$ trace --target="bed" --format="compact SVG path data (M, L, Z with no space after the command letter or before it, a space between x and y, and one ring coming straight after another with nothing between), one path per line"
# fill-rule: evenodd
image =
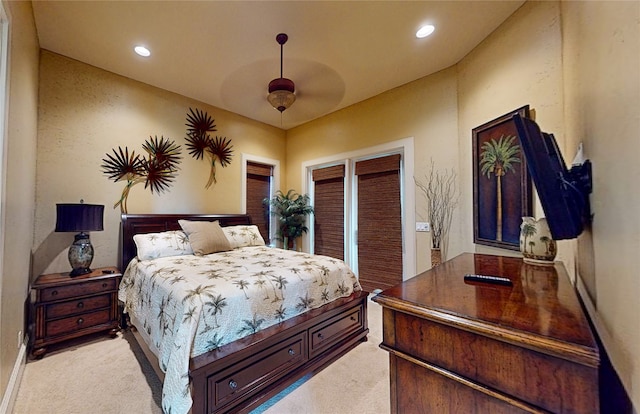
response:
M249 412L302 377L316 373L365 340L368 332L366 316L368 293L361 290L354 275L341 268L341 261L323 256L314 256L258 245L234 245L231 250L204 256L186 255L139 260L134 236L141 235L153 241L153 234L167 234L181 229L179 219L194 222L218 222L229 235L252 224L248 215L150 214L123 214L122 218L120 267L125 270L120 295L127 321L137 341L163 381L163 409L167 412L185 412L190 408L192 414L208 413ZM195 323L175 323L194 313L187 299L174 300L176 311L172 318L166 310L151 312L151 304L181 295L178 291L164 291L170 285L183 285L185 280L193 284L188 292L200 291L206 284L216 291L207 293L208 303L225 296L228 320L224 321L218 308L201 308ZM307 278L297 273L301 268L317 266L322 269L320 276L314 276L314 286L305 288L310 291L324 285L321 298L311 299L297 292L298 281ZM279 284L266 284L260 279L251 279L251 284L231 278L236 271L251 270L258 266L270 275L268 280L280 280ZM257 308L277 306L282 312L276 322L260 317L259 322L267 321L261 330L256 322ZM239 300L218 292L225 288L221 279L229 279L240 294ZM234 319L241 303L248 303L254 318ZM298 260L298 266L275 265L264 257L279 263L283 260ZM284 306L290 317L283 310L283 304L297 294L297 305ZM170 260L180 262L188 270L177 271ZM164 292L152 300L151 293L140 294L144 290ZM283 283L281 276L293 270L294 275ZM217 329L213 338L204 336L212 327ZM328 281L333 272L344 281ZM206 274L209 279L196 281L196 275ZM186 381L184 395L177 392ZM146 270L151 280L142 282ZM258 291L263 294L262 301L256 300ZM201 269L205 265L213 270L205 272Z

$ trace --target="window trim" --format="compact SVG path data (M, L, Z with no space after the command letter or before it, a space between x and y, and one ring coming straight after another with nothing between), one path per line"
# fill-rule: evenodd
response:
M277 160L245 153L241 153L241 213L246 215L247 187L246 189L247 166L247 162L254 162L273 166L272 184L269 193L270 198L274 196L276 189L280 189L280 161ZM270 231L270 236L271 240L275 240L276 234L276 224L274 221L273 215L270 215L270 221L269 225Z

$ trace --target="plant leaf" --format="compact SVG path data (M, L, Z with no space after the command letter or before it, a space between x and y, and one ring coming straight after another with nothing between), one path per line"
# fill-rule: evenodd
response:
M133 150L130 156L126 146L124 150L120 147L118 147L118 152L114 149L112 150L114 155L108 153L106 154L107 158L103 158L101 167L103 171L108 177L116 182L123 179L132 179L133 177L141 174L143 170L142 160L138 154L137 156Z

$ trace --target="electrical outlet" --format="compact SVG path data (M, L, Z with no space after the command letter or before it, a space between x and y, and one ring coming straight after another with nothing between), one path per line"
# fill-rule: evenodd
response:
M430 223L428 222L416 222L416 231L419 232L429 232L430 230Z

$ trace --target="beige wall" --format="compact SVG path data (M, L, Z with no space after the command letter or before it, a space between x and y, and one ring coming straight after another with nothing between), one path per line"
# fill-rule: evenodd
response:
M413 158L415 166L414 177L423 180L432 159L438 170L457 168L458 159L456 77L455 68L450 68L428 77L423 78L289 131L287 135L287 164L286 187L302 191L302 163L334 154L351 152L410 137L414 138L414 154L406 154ZM416 233L408 238L407 243L416 243L416 269L420 272L430 268L430 233ZM426 205L420 194L416 193L416 204L415 208L417 220L426 221ZM452 238L449 248L450 256L460 251L458 239ZM459 233L455 219L452 232Z
M562 2L564 83L565 101L565 127L567 142L574 148L580 140L584 143L585 154L593 161L594 188L591 199L594 216L592 229L578 239L577 256L577 269L588 290L583 296L591 309L592 316L611 359L636 408L640 409L640 328L637 315L640 281L638 270L640 255L640 164L637 159L640 152L640 1L627 2Z
M5 192L4 196L5 232L0 236L4 238L3 267L1 277L0 344L1 353L0 366L0 390L4 393L17 360L19 351L17 339L18 333L24 331L24 304L27 297L30 267L30 254L33 238L33 219L35 191L36 148L37 126L38 58L39 50L30 2L3 2L10 20L9 97L8 103L9 107L6 136L6 176L3 176Z
M84 202L105 205L104 231L90 233L95 252L93 267L117 264L120 210L112 208L124 188L124 182L113 183L102 172L100 166L105 155L120 146L143 154L142 143L151 136L170 138L183 147L183 158L177 178L169 190L161 194L153 194L141 184L134 186L129 194L128 213L238 213L242 211L241 188L241 155L246 154L284 161L285 147L285 132L281 130L199 102L110 73L47 51L42 51L40 67L40 97L37 182L33 275L68 270L67 249L73 238L73 234L55 233L55 203ZM217 134L231 139L234 152L231 164L224 168L217 167L217 183L208 189L204 187L209 175L209 167L206 161L193 159L185 148L186 118L189 108L207 111L215 120Z

